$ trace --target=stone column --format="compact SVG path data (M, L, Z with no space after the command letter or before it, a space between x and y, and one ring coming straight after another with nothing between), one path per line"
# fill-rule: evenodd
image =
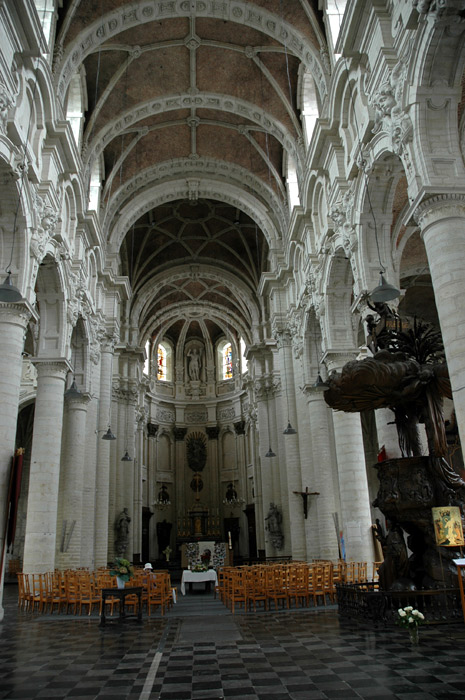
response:
M333 466L335 462L334 443L329 410L321 390L306 386L306 398L307 398L314 469L314 482L309 490L319 493L317 495L308 497L308 508L310 512L316 511L317 517L319 541L319 548L318 557L335 561L339 558L338 539L333 515L337 513L337 500L335 496L335 485L333 477Z
M262 521L256 520L256 525L263 533L264 537L265 553L266 557L273 557L279 554L273 546L265 529L267 517L271 502L276 503L276 494L279 488L274 477L274 469L278 462L278 448L276 436L276 430L273 431L274 420L271 396L274 392L273 378L269 376L259 378L256 384L256 394L258 403L259 453L261 478L256 485L257 498L261 503ZM270 449L276 454L272 457L266 456Z
M141 561L142 549L142 516L143 496L142 491L143 487L142 480L142 469L144 458L144 436L145 412L143 411L137 415L137 427L134 444L133 463L133 508L134 516L133 520L132 537L133 545L132 545L134 561Z
M332 411L337 462L341 505L342 526L346 552L346 560L351 561L365 561L370 563L375 560L372 533L371 529L372 521L367 476L367 472L361 422L359 413L348 413L340 411ZM324 360L329 371L335 370L340 371L346 362L353 359L356 353L326 353Z
M98 453L97 462L95 516L95 567L104 566L108 563L108 535L110 463L110 451L111 441L101 439L108 429L109 424L112 387L112 369L114 342L112 338L106 338L101 347L100 397L100 408L98 422L98 434L97 447Z
M279 334L281 363L282 414L285 418L280 433L291 427L296 433L284 434L281 439L284 447L286 470L286 479L283 480L285 492L281 494L283 505L283 518L288 520L290 542L284 545L294 559L302 560L306 558L305 520L301 508L294 508L295 496L294 491L302 491L302 478L297 419L296 403L291 338L291 334L288 328L284 328Z
M87 409L90 398L89 394L84 394L78 391L71 390L65 393L64 435L60 479L57 530L57 544L56 563L59 569L75 568L83 565L81 560L83 505L84 465L86 450L86 429Z
M32 442L26 529L24 549L23 571L27 573L41 573L55 569L55 559L58 495L63 417L64 389L66 377L71 368L65 359L41 359L37 358L33 361L38 371L37 389Z
M420 204L415 213L426 249L447 362L452 389L455 410L461 443L465 446L465 354L463 350L465 343L465 277L463 267L465 256L465 195L461 194L431 196Z
M15 441L22 368L22 353L24 346L25 329L32 314L31 310L26 303L0 303L0 334L1 340L0 367L0 392L2 404L2 411L0 435L0 524L0 552L4 551L6 544L4 540L3 523L5 523L8 491L11 465L15 447ZM0 571L0 622L3 618L4 612L2 605L3 591L3 571Z

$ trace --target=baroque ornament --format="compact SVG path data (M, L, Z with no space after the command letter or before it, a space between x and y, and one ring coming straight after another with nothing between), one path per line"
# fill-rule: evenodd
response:
M406 53L397 63L371 99L371 103L375 110L375 122L372 132L375 134L382 131L386 132L390 137L392 142L392 152L398 155L404 155L405 145L412 140L413 124L407 112L403 107L403 92L407 79L409 50Z

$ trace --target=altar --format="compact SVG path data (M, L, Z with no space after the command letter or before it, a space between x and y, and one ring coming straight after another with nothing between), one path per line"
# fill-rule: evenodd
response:
M200 572L195 572L187 569L182 572L181 587L181 591L182 595L185 595L185 584L188 583L188 584L205 582L206 586L210 586L210 585L213 580L215 588L218 583L217 574L214 569L210 569L206 571Z

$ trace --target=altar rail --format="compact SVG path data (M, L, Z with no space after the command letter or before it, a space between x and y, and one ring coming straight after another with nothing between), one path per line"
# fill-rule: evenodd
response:
M459 588L452 588L406 591L384 591L379 588L378 582L364 582L366 583L336 584L338 611L341 617L347 617L359 622L376 626L380 624L387 625L395 624L397 610L410 605L423 613L427 624L441 624L464 621L462 611Z

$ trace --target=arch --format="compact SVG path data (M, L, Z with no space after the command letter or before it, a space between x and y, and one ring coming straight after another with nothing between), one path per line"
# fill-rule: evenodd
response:
M154 351L156 355L155 368L156 366L156 377L157 381L169 382L173 381L173 347L171 342L165 338L156 344Z
M97 51L102 44L125 30L141 24L182 17L189 18L194 10L196 16L227 21L251 27L272 38L301 60L314 74L322 102L327 90L326 77L317 48L301 33L278 16L245 0L237 0L233 3L199 3L193 8L190 2L178 2L168 3L160 1L141 0L130 5L124 5L105 15L82 31L66 49L56 73L57 91L59 98L63 101L69 82L79 66L90 53ZM317 36L322 35L316 23ZM313 21L313 13L310 16Z
M226 338L222 338L216 345L216 375L218 381L225 381L233 379L233 368L234 364L233 357L233 347L230 339Z
M117 213L120 218L124 211L129 211L128 206L132 204L136 192L142 189L146 198L153 197L152 191L155 186L159 187L163 202L171 201L165 197L175 182L181 187L185 188L185 192L189 193L187 178L201 179L202 191L212 188L213 192L219 188L225 193L234 188L234 204L251 216L250 211L260 207L260 220L254 219L263 228L261 222L266 213L267 230L277 229L273 236L279 237L279 232L287 227L288 213L286 208L270 186L244 168L218 159L204 158L193 160L185 157L158 164L137 174L115 192L108 204L103 225L110 230L109 240L113 241L113 219ZM122 226L122 220L118 218L118 228L130 227L136 218L131 214L130 220ZM125 234L113 244L119 247ZM141 210L141 214L146 212Z
M88 107L85 78L85 72L82 66L78 72L73 75L67 93L65 109L66 118L70 123L71 129L77 146L80 150L82 140L84 124L84 114Z
M67 330L63 276L59 266L48 254L39 266L36 283L36 297L40 317L37 356L44 358L60 358L67 357L69 349L66 342L67 336Z
M280 230L277 223L272 217L266 205L253 194L238 186L215 180L204 176L199 184L198 193L198 198L209 199L224 202L240 209L248 215L261 229L267 240L268 245L272 248L280 248ZM148 211L168 202L180 199L189 199L189 187L185 177L180 176L176 180L148 187L136 196L121 209L119 221L110 230L108 242L114 251L118 251L127 232L136 221Z
M337 248L328 261L324 284L326 290L326 313L324 319L327 350L350 349L356 347L357 341L352 322L353 285L354 281L351 264L346 258L343 248Z
M316 122L320 115L321 111L321 103L320 98L314 78L310 71L306 67L304 70L299 72L298 101L298 105L301 111L301 118L305 143L307 147L310 143L313 135Z

